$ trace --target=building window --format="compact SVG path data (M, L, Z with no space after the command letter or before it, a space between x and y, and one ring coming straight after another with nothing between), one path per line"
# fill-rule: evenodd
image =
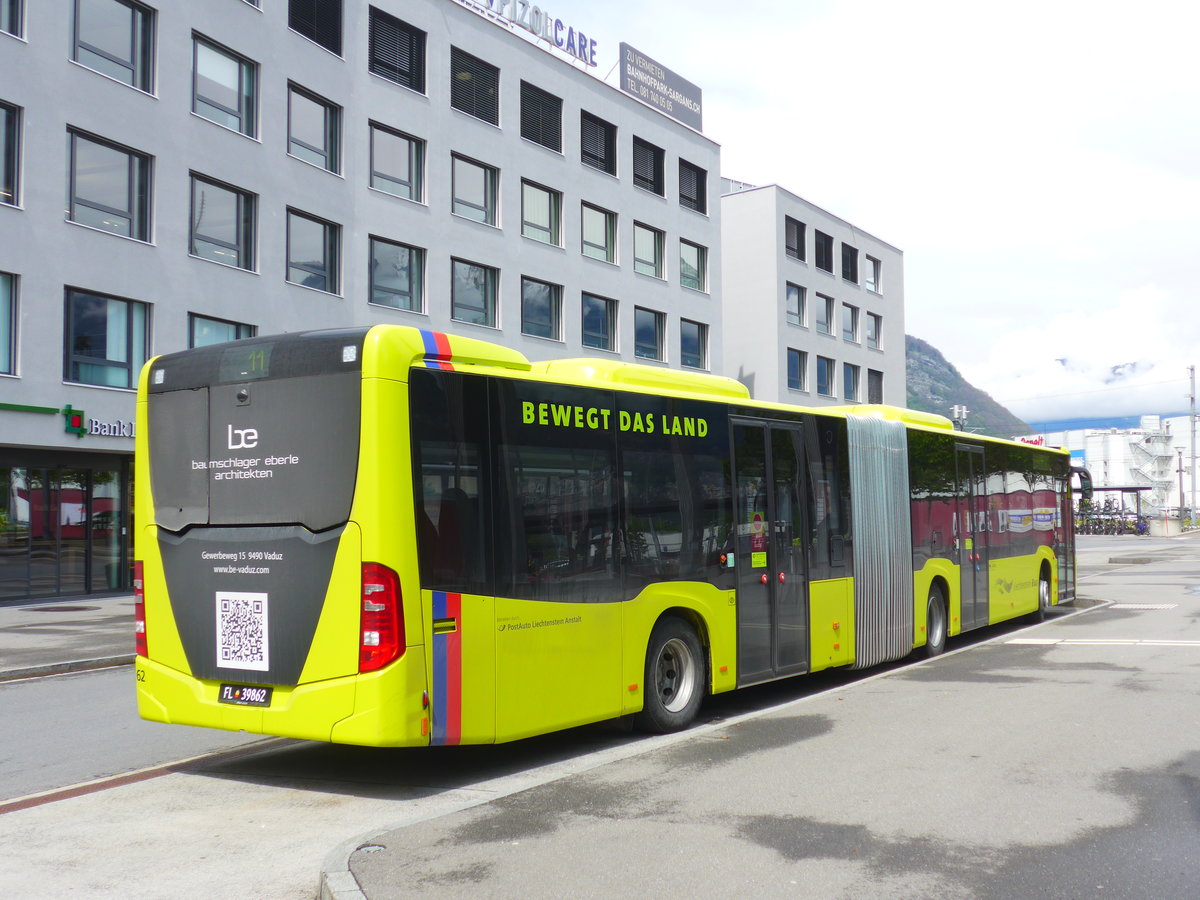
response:
M859 380L860 370L859 366L847 363L843 363L844 396L844 400L855 401L859 400Z
M499 69L492 65L455 47L451 47L451 106L493 125L499 125Z
M456 321L496 328L496 297L499 271L494 268L470 262L454 259L452 265L451 317Z
M805 224L790 217L785 217L785 251L787 256L803 261L806 260L805 245Z
M617 301L584 293L582 297L582 342L585 347L611 351L615 351Z
M787 352L787 385L789 389L802 391L807 390L806 378L807 374L807 352L789 348Z
M664 345L665 317L663 313L637 307L634 314L635 342L635 356L646 359L659 360L664 359Z
M0 31L19 37L22 35L22 24L23 0L0 0Z
M859 339L858 331L859 319L859 312L858 308L848 304L842 304L842 337L845 341L857 343Z
M423 94L425 90L425 66L426 32L371 6L369 10L369 71L384 78Z
M822 396L829 397L833 397L834 367L836 363L832 359L820 356L817 356L817 393Z
M523 277L522 282L522 299L521 332L527 335L559 341L561 340L561 306L562 290L561 286Z
M70 190L69 219L81 224L148 242L150 233L150 157L127 148L75 132L70 132Z
M494 168L454 155L452 168L453 190L452 213L492 226L497 225L497 198L499 171Z
M825 271L833 273L833 237L816 230L814 236L816 266Z
M881 291L881 261L870 256L866 256L866 260L865 285L867 289L877 293Z
M582 207L582 251L583 255L611 263L616 263L616 214L584 203Z
M708 370L708 325L684 319L680 323L680 361L682 366L692 368Z
M425 145L424 141L387 128L372 122L370 128L371 175L370 187L404 198L420 202L424 199L423 180Z
M522 185L522 235L555 246L561 246L561 231L560 224L562 195L558 192L523 180Z
M832 335L833 331L834 303L833 299L825 295L817 294L815 307L816 323L816 330L820 333Z
M152 91L154 11L146 7L126 0L76 0L75 10L73 59L80 64L145 92Z
M289 0L289 28L306 37L335 54L340 56L342 52L342 0Z
M288 154L334 173L339 172L341 108L295 85L289 84L289 125Z
M529 83L521 81L521 137L560 153L562 149L562 100L555 96Z
M680 244L680 282L682 286L698 291L707 291L707 248L681 239Z
M251 137L256 135L257 64L199 37L195 37L193 68L193 112L218 124Z
M20 158L19 154L20 140L20 109L0 102L0 203L16 205L19 201L18 180Z
M13 274L0 272L0 374L15 375L16 290L17 278Z
M680 159L679 164L679 201L681 206L702 213L707 213L707 172L699 167Z
M253 337L256 333L256 326L192 314L189 314L189 349Z
M68 288L66 294L67 349L65 363L65 380L78 383L134 389L138 374L148 355L148 305L139 302Z
M785 288L786 300L786 320L788 324L804 326L805 310L806 288L792 283L787 283Z
M340 226L290 209L288 213L287 248L288 260L287 281L324 292L337 294L339 288L340 270L339 260L340 242Z
M639 138L633 137L633 182L635 186L664 197L664 150Z
M399 243L370 237L370 264L369 279L371 303L414 312L423 312L424 250Z
M616 142L617 130L616 126L585 111L581 111L581 162L612 175L617 175L616 156Z
M248 192L215 182L193 173L191 177L191 219L189 251L191 255L251 271L254 267L254 248L256 196Z
M867 402L873 404L881 404L884 402L883 397L883 372L870 369L868 371L868 395Z
M879 314L868 313L866 317L866 343L868 348L873 349L881 349L882 331L882 318Z
M634 268L636 272L658 278L663 278L663 256L664 232L636 222L633 229L634 239Z
M842 275L843 279L854 283L858 283L858 249L843 243L842 245Z

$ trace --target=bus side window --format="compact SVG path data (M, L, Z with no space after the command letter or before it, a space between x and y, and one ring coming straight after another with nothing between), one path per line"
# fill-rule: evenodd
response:
M850 575L853 557L851 533L847 442L844 422L815 416L806 416L805 428L808 463L808 493L810 533L810 577L814 580Z
M418 563L424 588L488 594L492 593L489 546L490 530L487 526L486 477L483 448L486 440L487 417L478 411L486 408L486 382L481 378L439 371L413 370L410 384L414 461L414 475Z

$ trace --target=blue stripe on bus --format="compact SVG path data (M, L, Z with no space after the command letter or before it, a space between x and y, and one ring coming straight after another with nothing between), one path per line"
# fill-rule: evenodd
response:
M444 333L435 332L421 328L420 332L424 346L425 354L425 360L424 365L429 368L449 370L454 369L451 363L443 361L450 357L449 340Z

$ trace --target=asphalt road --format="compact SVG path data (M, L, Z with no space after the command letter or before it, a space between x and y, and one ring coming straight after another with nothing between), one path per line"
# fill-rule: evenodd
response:
M258 736L190 728L174 728L144 721L137 717L131 665L116 668L0 683L0 703L4 726L0 739L0 801L130 772L259 740Z

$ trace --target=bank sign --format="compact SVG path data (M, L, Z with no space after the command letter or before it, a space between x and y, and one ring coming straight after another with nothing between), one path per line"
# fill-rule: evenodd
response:
M81 438L88 435L95 436L121 438L135 438L135 421L122 419L104 420L88 417L84 410L74 408L70 403L61 408L19 404L0 403L0 411L6 412L31 413L49 415L61 415L64 420L64 432L76 435Z
M576 59L592 67L596 66L596 41L588 37L585 32L558 18L554 14L527 0L456 0L459 4L503 25L519 27L536 37L549 43Z

